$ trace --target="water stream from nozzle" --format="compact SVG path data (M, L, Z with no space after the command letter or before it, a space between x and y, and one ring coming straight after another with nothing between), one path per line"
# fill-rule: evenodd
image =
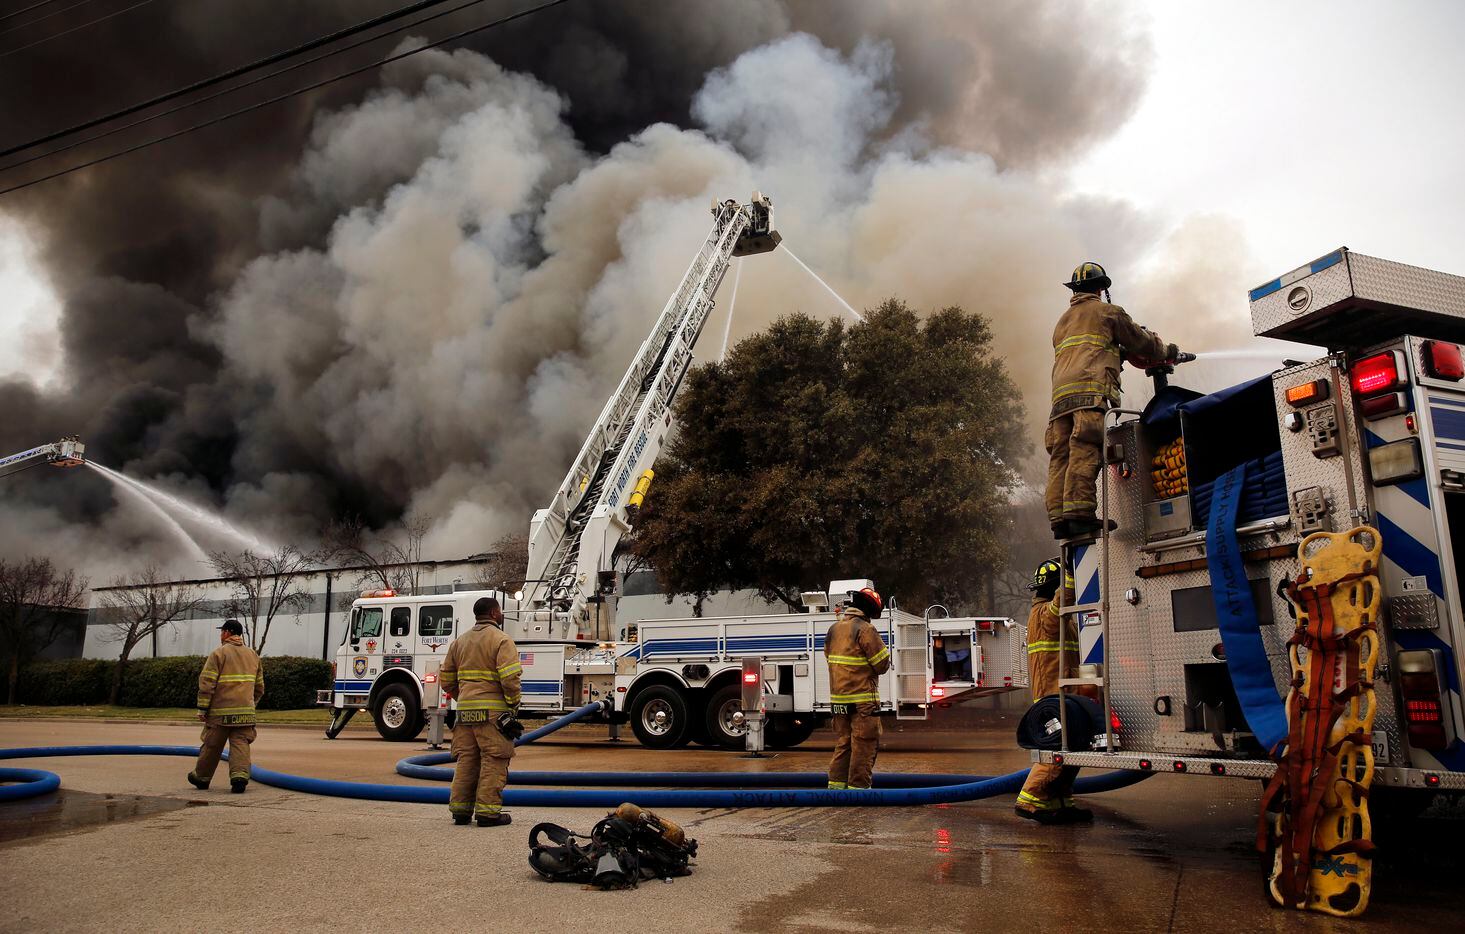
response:
M782 251L787 255L828 292L858 322L864 322L863 316L857 311L822 278L816 273L795 254L791 251L785 241L782 245Z
M208 557L205 551L180 524L140 488L140 484L128 477L88 459L86 466L95 470L104 476L118 488L133 497L157 517L173 534L189 553L191 559L207 564Z
M216 536L230 541L236 547L264 555L273 554L277 549L257 536L230 523L221 516L203 509L181 498L142 481L130 477L89 460L88 465L96 469L113 482L142 498L187 538L194 548L202 552L196 540L177 522L179 515L186 521L196 524Z

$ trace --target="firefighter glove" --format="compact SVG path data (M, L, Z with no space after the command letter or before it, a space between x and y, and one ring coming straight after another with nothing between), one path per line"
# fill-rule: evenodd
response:
M1166 345L1165 354L1165 359L1172 362L1177 361L1181 352L1176 344L1171 343Z
M513 712L508 712L500 715L496 721L496 725L501 734L512 741L519 739L524 732L524 726L515 716Z

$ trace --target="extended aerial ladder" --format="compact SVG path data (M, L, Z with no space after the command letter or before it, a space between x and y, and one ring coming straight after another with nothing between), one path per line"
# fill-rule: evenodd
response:
M523 636L547 639L613 639L614 553L619 541L632 527L632 512L651 481L651 468L671 432L671 406L692 360L692 350L714 305L714 297L733 258L772 251L782 240L773 226L772 200L755 191L749 205L730 200L713 204L714 225L591 430L550 504L534 514L530 527L527 574L519 615Z
M55 467L66 468L80 466L85 463L85 445L75 436L69 436L57 441L14 454L0 459L0 477L8 476L39 464L48 464Z

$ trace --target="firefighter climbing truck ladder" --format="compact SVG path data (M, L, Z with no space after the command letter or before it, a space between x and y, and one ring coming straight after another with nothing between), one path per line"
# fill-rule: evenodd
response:
M369 708L383 737L404 740L420 733L426 714L449 707L437 686L437 670L448 643L470 623L472 602L483 595L497 596L505 607L505 630L519 642L523 667L523 711L553 715L598 700L609 700L612 724L629 720L640 742L663 749L695 740L729 746L741 744L744 728L739 690L743 660L761 657L769 745L797 745L830 708L821 641L845 592L871 585L868 581L834 581L827 592L806 595L806 613L714 619L651 619L633 627L616 621L615 548L631 526L652 479L652 467L672 430L672 405L731 259L771 251L782 241L773 224L772 201L756 192L749 204L714 202L712 229L592 428L549 505L532 516L525 589L512 597L496 590L429 596L373 591L356 601L338 654L333 689L320 692L318 702L337 711L327 735L335 736L355 711ZM1006 618L929 618L893 610L881 626L895 663L882 682L883 708L901 717L925 717L930 708L1026 685L1025 628Z
M1270 888L1276 902L1341 915L1359 914L1367 903L1371 833L1367 806L1384 792L1404 807L1427 802L1430 793L1465 790L1465 721L1459 675L1465 667L1461 550L1465 537L1465 278L1365 256L1343 248L1250 291L1254 333L1327 347L1328 355L1207 396L1163 386L1144 412L1111 411L1100 488L1101 510L1118 529L1064 545L1073 580L1061 616L1079 634L1081 668L1060 690L1100 694L1105 716L1082 735L1066 730L1060 749L1040 751L1039 759L1076 765L1267 779L1260 838L1277 851Z

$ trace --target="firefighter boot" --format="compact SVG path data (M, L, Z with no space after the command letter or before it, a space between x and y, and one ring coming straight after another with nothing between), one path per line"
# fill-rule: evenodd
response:
M1067 803L1056 812L1060 823L1093 823L1094 815L1091 810L1075 806L1071 803Z
M510 813L500 812L496 814L484 816L478 816L476 820L478 827L488 827L509 825L512 821Z
M241 794L245 792L248 784L248 779L244 778L231 778L230 784L232 793L237 794Z
M208 790L210 782L199 778L192 770L187 775L187 781L199 790Z
M1015 806L1014 811L1017 816L1048 826L1056 825L1065 822L1061 820L1057 809L1049 809L1029 810Z
M1072 539L1087 538L1098 534L1103 527L1107 526L1107 531L1114 532L1119 528L1117 524L1113 519L1101 521L1097 519L1086 519L1069 519L1067 538Z
M468 814L456 814L451 817L455 826L465 826L469 825L472 819L472 816Z

